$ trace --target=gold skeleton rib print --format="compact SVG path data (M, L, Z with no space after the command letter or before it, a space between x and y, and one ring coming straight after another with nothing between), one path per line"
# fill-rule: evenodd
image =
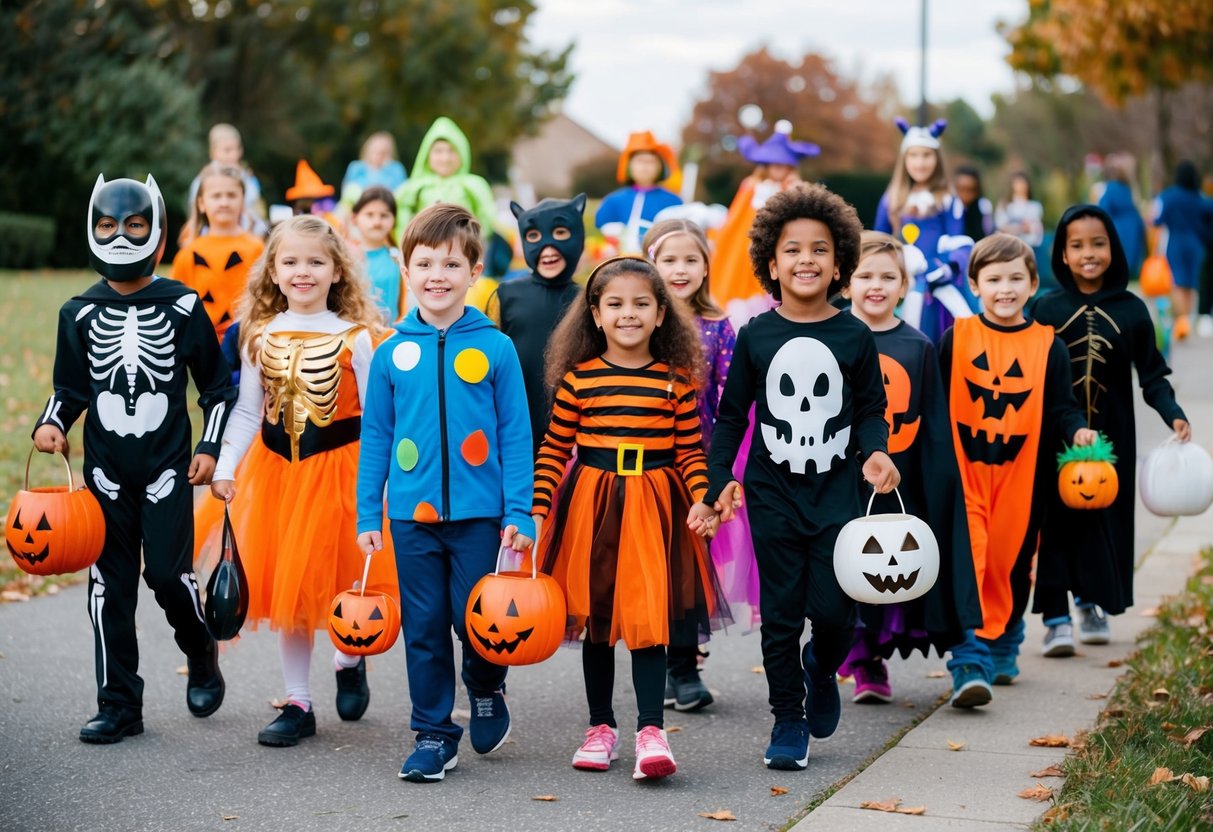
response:
M1081 315L1084 319L1086 334L1066 342L1074 369L1074 379L1072 383L1076 396L1082 404L1088 426L1092 424L1092 416L1100 412L1096 402L1100 394L1107 392L1107 387L1095 378L1094 371L1096 362L1107 365L1107 359L1103 353L1114 351L1114 345L1110 340L1099 334L1096 328L1096 315L1107 321L1117 334L1121 333L1120 327L1106 312L1098 307L1083 305L1056 331L1065 338L1069 336L1068 331ZM1085 355L1074 357L1075 349L1085 344Z
M339 359L344 349L352 349L353 340L365 327L357 326L336 334L316 334L292 332L277 332L265 336L260 355L262 374L267 392L265 420L270 424L277 424L281 413L284 430L290 439L292 462L299 462L299 443L309 421L321 429L332 423L336 413L338 389L342 371Z

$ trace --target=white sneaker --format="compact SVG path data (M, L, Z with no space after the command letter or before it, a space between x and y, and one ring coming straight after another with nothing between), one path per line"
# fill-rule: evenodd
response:
M1108 620L1104 611L1098 605L1084 608L1080 608L1079 635L1079 641L1084 644L1108 644L1110 640L1110 629Z
M608 770L612 761L617 760L619 756L618 750L619 738L617 730L607 725L594 725L586 731L586 739L575 753L572 762L573 767L578 769L604 771Z
M1066 622L1049 627L1042 646L1042 654L1047 657L1070 657L1075 653L1072 623Z
M1213 315L1205 314L1199 316L1196 329L1198 336L1204 338L1213 337Z
M636 762L633 776L636 780L665 777L675 773L676 765L670 749L666 732L654 726L647 726L636 734Z

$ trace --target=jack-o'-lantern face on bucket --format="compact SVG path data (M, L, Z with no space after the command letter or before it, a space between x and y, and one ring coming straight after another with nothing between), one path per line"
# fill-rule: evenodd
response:
M876 604L898 603L919 597L930 589L938 578L939 564L938 543L928 526L921 519L904 513L877 515L858 518L845 525L835 544L834 570L840 586L847 595L860 602Z
M958 433L963 450L969 461L997 465L1013 462L1018 456L1027 438L1026 434L1016 434L1011 432L1015 412L1022 409L1033 391L1017 359L1012 359L1007 367L992 367L987 352L982 352L965 367L964 383L973 406L970 414L971 424L958 423Z
M548 658L561 643L566 622L566 613L563 594L558 584L549 576L507 572L487 575L471 591L465 614L465 624L471 645L475 651L490 662L503 665L532 664Z
M913 392L909 375L905 368L896 360L882 353L879 357L887 401L885 419L889 426L888 450L890 454L899 453L909 449L916 438L920 425L919 414L910 412Z
M48 558L50 551L50 541L52 529L44 512L36 522L31 522L28 518L23 522L20 509L18 510L6 539L10 552L14 558L32 565L39 564Z
M1109 507L1116 498L1118 491L1118 476L1115 468L1111 463L1104 461L1093 461L1079 462L1075 461L1064 465L1059 474L1059 492L1062 500L1068 507L1078 509L1099 509Z
M330 636L334 644L341 652L351 655L373 655L385 652L396 642L401 626L399 609L395 601L385 593L371 592L364 594L352 590L339 593L334 600L329 619Z

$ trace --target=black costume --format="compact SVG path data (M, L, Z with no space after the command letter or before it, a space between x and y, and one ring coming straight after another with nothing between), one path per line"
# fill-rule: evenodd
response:
M65 303L60 312L53 380L54 391L36 427L51 423L66 434L85 410L90 411L84 427L84 475L101 505L106 524L105 548L90 572L88 606L94 629L99 704L135 716L141 711L143 684L138 672L135 612L141 555L145 579L174 630L177 643L190 661L191 676L217 676L214 642L204 623L193 567L193 492L189 481L191 426L187 408L187 366L195 381L204 415L204 434L195 451L217 457L228 412L236 394L209 319L196 294L177 281L159 277L143 288L124 296L103 280ZM130 180L98 181L90 207L91 229L103 215L116 218L121 228L115 236L101 240L90 231L91 260L97 271L110 281L123 282L152 274L164 247L164 207L151 177L147 186ZM149 222L151 240L124 235L121 226L136 213Z
M751 404L755 405L755 426L744 484L761 589L762 645L771 709L777 720L804 718L805 686L799 642L806 617L813 622L812 652L819 673L830 677L841 664L851 646L854 602L841 591L833 570L833 547L841 527L862 513L860 498L860 463L873 453L886 450L888 431L884 418L886 402L877 351L870 329L850 315L841 312L821 322L795 323L774 310L759 315L741 328L720 403L709 456L710 486L704 501L711 506L733 476L732 465L748 425Z
M545 199L527 212L516 203L511 203L511 208L518 221L525 259L532 272L528 277L502 282L487 304L489 316L513 342L522 368L531 421L531 434L536 455L548 427L552 405L552 391L544 383L544 355L550 336L582 288L572 281L584 248L583 215L587 196L581 194L570 200ZM564 271L551 279L540 276L538 266L543 250L549 247L555 248L564 259ZM557 229L564 229L569 235L558 239L554 234Z
M1042 531L1034 610L1050 617L1068 615L1067 589L1083 602L1096 604L1115 615L1133 605L1134 515L1136 440L1131 369L1135 367L1145 400L1171 428L1173 420L1186 418L1166 377L1171 372L1156 346L1154 326L1144 303L1128 290L1128 263L1111 216L1096 206L1078 205L1067 210L1057 228L1052 256L1053 270L1062 288L1039 298L1032 312L1037 321L1053 326L1069 351L1075 396L1090 428L1104 433L1112 441L1117 458L1118 494L1112 506L1102 510L1072 510L1062 504L1056 488L1050 489L1051 498ZM1070 268L1062 261L1068 224L1082 217L1098 218L1105 226L1111 246L1112 260L1099 291L1089 295L1080 292ZM1050 459L1062 448L1050 447Z

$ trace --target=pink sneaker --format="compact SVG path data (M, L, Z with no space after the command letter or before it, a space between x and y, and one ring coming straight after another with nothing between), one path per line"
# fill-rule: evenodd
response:
M853 675L855 683L854 693L852 699L853 703L890 703L893 699L885 664L883 660L877 658L854 665Z
M611 762L618 759L618 748L619 740L618 731L605 724L593 726L586 731L586 739L574 754L572 764L574 768L585 770L605 771L609 769Z
M659 778L671 775L676 772L676 765L669 746L666 732L654 726L647 726L636 734L636 763L633 775L633 779Z

